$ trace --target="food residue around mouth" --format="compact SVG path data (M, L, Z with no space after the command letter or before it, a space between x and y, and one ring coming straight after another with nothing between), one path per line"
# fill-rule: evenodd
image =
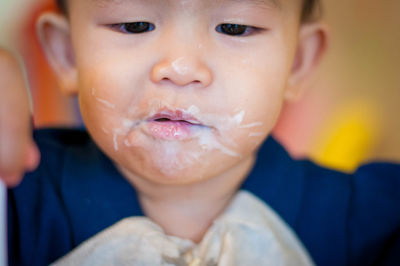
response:
M119 151L121 148L120 142L125 148L140 147L147 151L154 165L162 172L169 175L173 175L177 171L190 167L196 163L205 163L204 156L212 151L218 151L228 156L235 157L239 157L243 156L237 150L237 144L231 136L231 131L239 129L245 129L262 126L262 122L256 122L248 124L242 125L246 112L243 110L237 110L237 113L231 116L207 113L201 112L197 106L193 105L185 109L174 109L160 102L155 104L149 113L142 118L136 120L125 118L121 121L121 126L112 130L112 141L115 151ZM248 137L256 137L263 136L261 132L249 133ZM109 130L102 128L103 132L108 134ZM133 113L138 117L136 109Z

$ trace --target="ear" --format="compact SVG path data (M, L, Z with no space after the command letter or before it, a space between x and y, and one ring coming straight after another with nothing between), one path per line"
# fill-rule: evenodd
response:
M41 42L42 48L49 62L56 74L58 79L59 85L63 92L68 95L77 95L77 73L70 35L69 23L66 17L62 15L48 12L41 15L37 22L37 30L40 42Z
M300 26L300 28L298 44L290 77L289 77L287 89L285 93L285 99L291 101L298 100L304 92L304 89L309 82L316 68L319 64L326 51L329 42L327 25L319 22L312 22Z

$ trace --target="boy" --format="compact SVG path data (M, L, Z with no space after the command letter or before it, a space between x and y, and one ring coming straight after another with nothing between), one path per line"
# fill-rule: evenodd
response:
M83 119L90 137L84 131L68 130L49 130L34 132L42 156L41 163L36 171L26 175L21 185L9 191L9 259L12 264L40 265L52 262L70 251L81 243L126 217L145 215L161 227L166 234L200 243L218 216L222 214L240 189L248 191L273 208L294 229L317 265L366 265L398 263L400 212L398 192L400 166L387 164L372 164L361 168L352 176L320 168L307 161L293 161L272 138L266 139L275 123L284 100L296 99L323 53L326 45L326 31L319 22L310 20L310 8L314 1L249 1L199 1L156 0L86 1L72 0L60 3L66 15L44 14L37 23L44 49L64 91L68 94L78 94Z

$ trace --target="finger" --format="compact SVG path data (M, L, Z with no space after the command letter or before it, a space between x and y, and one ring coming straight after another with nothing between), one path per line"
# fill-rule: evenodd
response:
M9 54L0 49L0 174L7 184L15 185L19 182L21 177L25 171L26 158L29 147L32 144L30 115L28 95L22 71L20 66L16 59Z
M22 180L23 176L22 172L21 174L17 174L9 176L0 176L1 179L7 187L14 187L19 185Z
M28 148L25 160L25 169L28 171L33 171L38 167L40 160L40 153L38 148L34 142L35 141L31 141Z

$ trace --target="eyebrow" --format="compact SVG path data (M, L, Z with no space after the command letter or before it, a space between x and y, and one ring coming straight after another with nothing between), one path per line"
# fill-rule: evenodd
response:
M271 6L277 8L281 8L281 4L280 0L226 0L224 1L232 2L245 3L249 3L253 5L260 6Z
M264 6L276 8L280 9L281 7L281 1L279 0L219 0L221 1L230 2L243 3L250 4L256 6ZM128 0L92 0L92 2L94 2L100 5L103 4L108 4L112 3L117 4L121 4L119 3L130 1ZM148 0L144 0L146 1Z

